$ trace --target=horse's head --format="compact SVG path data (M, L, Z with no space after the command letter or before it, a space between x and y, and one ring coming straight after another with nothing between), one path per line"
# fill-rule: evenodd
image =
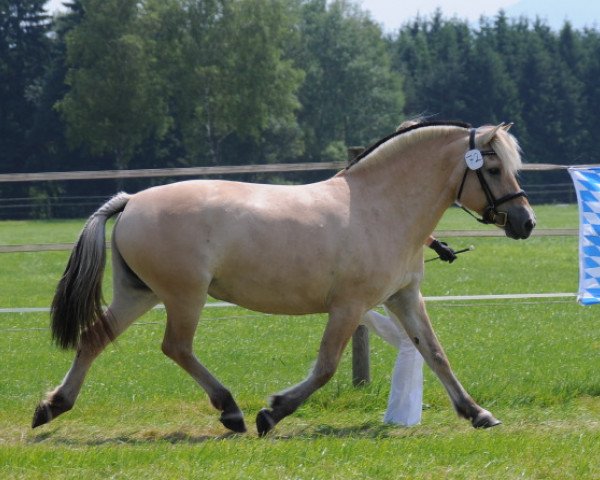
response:
M481 215L480 222L495 225L505 230L507 236L514 239L527 239L535 226L535 216L530 206L526 195L517 182L516 175L521 163L519 147L515 138L508 133L510 125L501 124L497 126L487 126L469 130L469 146L464 158L465 170L455 201L459 206L473 210Z

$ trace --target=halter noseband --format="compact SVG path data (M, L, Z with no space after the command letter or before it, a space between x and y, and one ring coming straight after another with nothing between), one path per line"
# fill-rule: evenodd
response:
M492 150L481 151L475 148L475 140L476 128L471 128L469 132L469 150L465 155L465 160L467 164L455 203L479 222L485 224L493 224L499 227L505 227L507 222L507 212L502 211L498 211L497 207L504 203L519 197L523 197L527 198L527 194L522 189L515 193L508 194L498 199L495 198L482 172L483 162L483 157L497 154ZM474 170L487 200L488 204L483 213L482 218L479 218L461 204L460 200L469 170Z

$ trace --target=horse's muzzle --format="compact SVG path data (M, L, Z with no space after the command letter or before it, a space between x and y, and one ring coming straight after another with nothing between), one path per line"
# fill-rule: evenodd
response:
M506 213L506 222L504 229L507 237L514 239L527 239L531 234L536 225L535 217L531 209L523 207L511 207Z

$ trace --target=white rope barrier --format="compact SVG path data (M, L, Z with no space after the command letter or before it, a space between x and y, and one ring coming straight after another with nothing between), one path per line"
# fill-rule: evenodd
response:
M50 244L28 244L0 245L0 253L16 253L39 252L62 251L69 251L73 249L75 243L54 243ZM505 232L499 229L493 230L437 230L432 234L437 238L474 237L480 238L493 237L505 237ZM532 236L539 237L572 236L578 236L579 230L575 228L570 229L566 228L553 228L551 229L536 229L532 232ZM110 242L106 242L106 247L111 248Z
M441 296L432 296L424 297L425 301L430 302L475 301L498 300L540 299L575 298L576 293L526 293L524 294L493 294L471 295ZM46 307L16 307L12 308L0 308L0 314L48 313L50 309ZM205 305L205 308L243 308L231 303L225 302L210 302ZM155 306L153 310L161 310L165 308L163 304Z

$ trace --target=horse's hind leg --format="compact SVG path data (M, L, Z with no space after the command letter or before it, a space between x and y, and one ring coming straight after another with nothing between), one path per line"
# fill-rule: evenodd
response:
M480 407L465 390L453 373L448 360L433 330L421 295L417 287L412 286L395 294L385 304L387 308L396 315L403 325L407 333L427 363L443 384L449 395L455 409L459 415L471 421L472 425L477 428L488 428L502 423L488 411Z
M55 389L47 394L45 400L41 401L35 411L32 423L32 429L49 422L72 408L80 391L86 375L93 362L106 346L107 341L102 345L97 345L97 342L86 341L86 335L82 335L82 339L71 367L60 385ZM113 301L106 311L108 320L115 338L124 331L134 321L158 303L157 297L124 267L118 264L119 258L113 261L114 269L114 288ZM90 338L94 338L93 331Z
M167 313L167 324L162 347L163 353L173 360L182 368L191 375L194 380L206 391L213 406L222 412L220 418L221 423L227 428L235 432L242 433L246 431L243 415L229 391L200 363L193 351L193 341L203 303L190 305L183 298L178 301L165 302Z

